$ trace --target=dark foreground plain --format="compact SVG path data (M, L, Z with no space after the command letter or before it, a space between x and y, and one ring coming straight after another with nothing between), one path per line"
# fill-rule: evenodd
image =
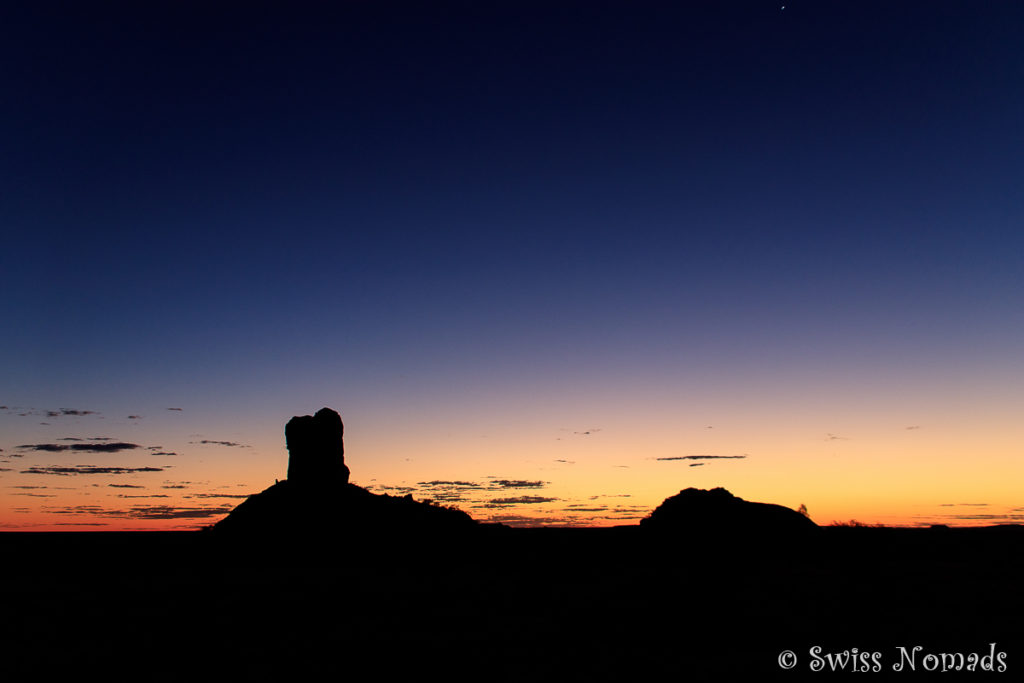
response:
M1019 680L1024 671L1024 595L1020 587L1024 555L1024 528L920 529L823 527L803 537L663 534L639 527L600 529L515 529L485 526L470 534L414 534L230 538L211 532L96 533L3 533L0 540L6 575L1 639L3 680L68 680L97 676L104 680L179 681L210 680L609 680L785 680L833 678L912 680L920 677ZM976 670L940 671L951 658L924 659L939 654L979 655ZM787 649L796 656L795 669L781 669L778 656ZM916 661L912 672L900 647Z

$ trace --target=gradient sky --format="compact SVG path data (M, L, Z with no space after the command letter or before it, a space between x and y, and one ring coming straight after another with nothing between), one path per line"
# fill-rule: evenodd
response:
M0 10L0 216L4 294L0 303L0 528L37 530L190 528L214 522L243 498L286 476L283 424L293 415L334 407L346 423L346 460L358 485L456 504L477 518L540 524L631 524L680 488L724 486L745 499L807 507L812 518L902 524L987 524L1024 519L1024 43L1024 5L1018 2L776 2L372 2L267 6L251 3L10 3Z

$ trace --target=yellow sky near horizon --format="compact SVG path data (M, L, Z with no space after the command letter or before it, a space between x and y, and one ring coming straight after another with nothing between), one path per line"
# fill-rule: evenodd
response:
M666 498L687 487L708 488L722 486L743 499L795 507L803 504L818 524L851 520L892 525L981 525L1019 521L1023 504L1015 486L1024 472L1008 414L987 413L912 424L875 416L833 421L834 431L812 428L819 415L783 420L748 414L729 421L705 419L671 420L669 415L592 409L590 422L575 414L557 422L539 411L523 412L518 420L436 413L427 419L363 420L358 410L346 419L346 456L353 482L378 493L412 496L458 506L477 519L540 525L595 525L634 524ZM6 530L168 529L197 528L215 522L237 503L287 475L283 423L233 421L230 429L218 428L215 419L190 417L186 411L158 413L152 418L108 419L101 414L48 418L50 425L27 424L39 416L8 411L2 416L7 426L22 424L20 436L5 430L0 477L4 498L0 522ZM24 446L84 444L99 437L137 447L116 452L38 451ZM87 470L61 475L51 468L70 468ZM122 468L126 471L88 472L91 468Z

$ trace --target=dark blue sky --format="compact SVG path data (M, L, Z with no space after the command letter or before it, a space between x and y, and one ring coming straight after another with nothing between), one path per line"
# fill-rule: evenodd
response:
M864 376L885 377L871 391L893 391L945 372L1010 379L1021 372L1024 141L1024 6L1016 2L778 2L604 2L247 4L242 3L84 3L8 6L0 10L1 147L4 395L9 404L99 407L133 413L138 402L288 415L344 402L383 414L409 396L456 415L490 391L529 404L539 393L573 400L624 393L637 413L662 410L666 397L732 390L748 379L795 393L808 376L834 376L836 394L865 392ZM990 390L1007 404L1011 383Z
M243 332L252 321L276 317L283 334L329 306L416 327L424 316L458 327L474 316L500 328L502 319L521 325L577 315L667 313L681 304L699 314L728 305L809 309L858 305L957 306L956 294L1019 285L1024 54L1019 39L1024 13L1018 3L793 3L727 3L486 3L349 4L342 9L160 4L4 10L3 174L7 280L15 287L14 313L46 337L65 329L107 348L112 337L165 335L170 320ZM20 350L39 349L40 336L25 328Z
M808 505L814 513L910 523L940 518L948 501L982 501L999 513L1019 508L1024 319L1024 5L1018 2L774 2L154 3L9 3L0 10L0 270L3 274L0 478L14 488L48 486L56 469L125 467L162 502L166 487L205 482L207 494L282 476L282 424L327 405L343 413L353 477L363 484L501 478L545 481L545 503L502 511L556 523L588 521L572 511L608 495L609 520L632 518L685 485L727 486L744 499ZM83 482L41 506L0 511L0 524L49 528L75 505L96 504L97 488ZM32 446L102 436L138 449L86 457ZM99 505L90 522L148 515ZM692 453L729 458L668 471ZM174 453L148 481L156 453Z

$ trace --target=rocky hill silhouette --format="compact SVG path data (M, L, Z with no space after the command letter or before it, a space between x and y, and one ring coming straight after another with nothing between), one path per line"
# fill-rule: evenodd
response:
M339 414L326 406L314 415L294 416L285 427L286 444L289 452L288 478L247 499L213 527L217 533L238 536L271 534L282 538L321 537L343 533L350 537L380 537L409 532L421 536L434 536L502 525L480 525L463 511L414 499L411 494L400 497L374 493L349 482L350 471L344 460L344 426ZM818 529L808 517L780 505L744 501L722 488L707 490L689 488L667 499L639 524L642 529L658 531L682 531L691 539L762 538Z
M639 522L642 528L659 531L678 530L698 535L710 535L721 534L733 536L738 534L751 535L807 532L819 528L811 519L791 509L780 505L746 501L719 487L709 490L688 488L662 502L649 516Z
M349 482L349 469L344 463L343 424L338 412L325 407L312 416L295 416L286 424L285 433L289 453L288 478L248 498L213 527L216 532L237 535L269 534L290 537L348 532L352 534L418 532L430 531L440 533L472 529L477 524L469 515L459 510L414 500L411 495L400 497L373 493Z

